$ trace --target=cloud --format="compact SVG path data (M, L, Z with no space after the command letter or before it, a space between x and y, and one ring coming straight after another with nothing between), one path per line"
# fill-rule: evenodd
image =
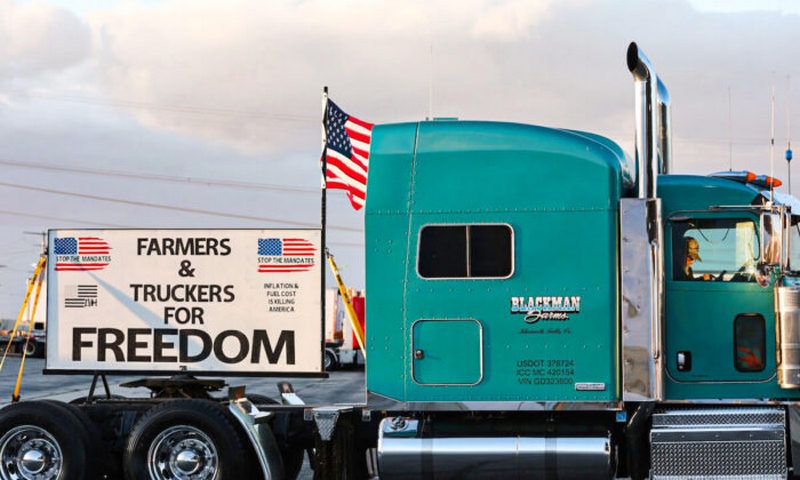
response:
M430 65L430 48L433 44L433 70L435 89L451 87L437 82L450 76L453 67L468 86L495 76L488 69L476 73L470 59L487 66L493 63L492 52L479 44L485 41L509 41L523 35L546 13L547 2L468 0L456 8L444 1L425 2L305 1L264 2L245 0L224 3L171 0L157 6L137 7L91 16L97 35L98 54L104 68L106 85L115 97L166 106L190 105L196 108L192 113L169 108L138 109L133 113L147 125L229 142L243 149L268 150L289 145L318 128L320 87L328 84L336 98L349 108L369 118L369 112L379 110L376 120L420 117L426 112ZM455 64L450 57L455 54L461 58Z
M630 151L633 125L631 79L624 66L624 53L629 41L636 39L645 49L669 87L673 96L676 168L686 171L705 171L727 165L727 88L733 92L735 153L743 163L764 161L763 142L769 121L766 95L770 82L778 83L779 101L786 98L783 77L799 68L788 60L800 54L800 17L779 12L702 12L686 0L629 2L624 0L466 0L457 4L446 0L396 2L355 0L257 1L165 0L142 5L124 2L85 15L93 31L93 61L87 85L108 95L110 102L129 111L144 126L234 147L242 151L279 156L298 151L312 152L318 147L321 86L329 85L333 96L346 110L376 122L417 120L429 114L429 90L434 116L507 120L589 130L612 137ZM48 22L35 21L21 46L80 27L80 22L62 10L30 5L19 6L0 0L0 5L32 17L34 12L49 12L53 29L35 28ZM55 69L71 56L32 57L31 65ZM16 59L18 70L27 63Z
M0 0L0 78L23 78L49 71L57 71L71 66L87 58L91 51L91 32L87 24L67 10L38 3L19 4L11 0Z

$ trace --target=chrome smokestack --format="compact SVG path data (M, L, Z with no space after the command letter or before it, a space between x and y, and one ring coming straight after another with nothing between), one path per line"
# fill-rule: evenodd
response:
M665 86L658 78L649 60L633 41L629 46L626 57L628 69L634 77L635 97L636 131L637 188L639 198L656 198L657 174L669 172L671 160L670 125L670 110L669 95Z
M658 144L659 166L659 173L668 174L672 172L672 154L671 131L671 106L669 92L659 77L657 82L658 98L658 125L659 139Z

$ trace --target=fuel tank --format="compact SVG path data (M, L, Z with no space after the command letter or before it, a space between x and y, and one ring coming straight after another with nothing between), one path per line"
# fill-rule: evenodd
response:
M557 478L561 480L573 480L610 479L614 474L614 449L609 435L565 436L481 436L429 437L422 434L418 420L397 417L391 417L383 420L380 426L378 449L378 463L381 480L432 479L476 479L500 477L504 479L529 478Z

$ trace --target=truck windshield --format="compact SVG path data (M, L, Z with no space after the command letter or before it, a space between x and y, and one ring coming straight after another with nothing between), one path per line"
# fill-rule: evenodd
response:
M673 279L679 281L702 281L751 282L755 281L755 270L759 255L758 240L755 222L749 219L733 218L707 219L692 219L673 222Z

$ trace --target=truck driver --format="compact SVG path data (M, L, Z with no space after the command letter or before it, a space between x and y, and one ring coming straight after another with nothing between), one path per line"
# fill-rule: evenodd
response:
M703 261L699 254L699 250L700 248L699 243L694 237L686 237L685 248L686 246L686 253L682 269L684 280L711 280L713 279L711 275L707 273L699 277L695 277L692 266L695 261Z

